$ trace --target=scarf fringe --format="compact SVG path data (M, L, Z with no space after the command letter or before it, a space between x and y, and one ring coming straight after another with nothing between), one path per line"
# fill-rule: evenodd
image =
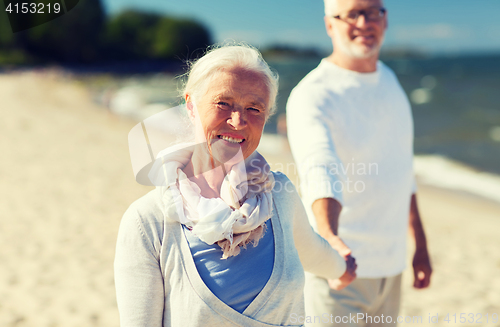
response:
M256 247L261 239L264 235L268 226L264 223L252 231L240 234L233 235L233 241L231 245L230 240L225 239L217 242L223 251L222 259L226 259L232 256L235 256L239 254L241 250L241 248L246 249L248 244L252 243L253 246Z

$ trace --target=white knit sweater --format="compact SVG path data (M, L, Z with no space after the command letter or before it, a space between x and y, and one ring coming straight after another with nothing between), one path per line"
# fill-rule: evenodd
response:
M312 230L308 222L301 200L289 179L284 174L274 173L276 182L273 192L274 211L271 219L275 241L275 257L272 275L264 288L241 315L218 299L205 285L197 271L190 250L179 223L168 218L164 212L165 205L158 190L152 191L132 204L123 217L120 227L117 244L115 262L115 280L120 318L122 327L201 326L274 326L293 325L290 318L299 315L304 315L303 292L304 276L303 267L308 271L325 278L337 278L343 274L346 267L343 259L328 243Z
M312 227L317 227L311 205L316 199L335 198L343 205L339 221L338 234L351 250L358 266L357 273L358 278L377 278L395 276L404 270L406 262L406 237L408 233L409 212L411 195L416 190L413 173L413 122L409 102L394 73L381 62L377 63L377 72L361 73L342 68L323 58L319 66L308 74L292 91L287 103L287 121L289 142L299 173L303 198Z

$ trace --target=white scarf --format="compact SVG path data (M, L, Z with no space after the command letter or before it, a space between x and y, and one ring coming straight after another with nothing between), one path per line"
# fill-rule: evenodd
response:
M272 216L272 195L271 191L274 185L274 178L266 161L259 153L255 152L245 160L233 165L225 177L221 187L220 198L204 198L197 184L191 181L182 170L189 162L193 154L194 144L180 144L160 152L148 176L154 184L161 188L166 215L190 228L201 240L210 245L216 243L223 249L223 259L239 254L241 248L252 242L255 247L265 232L265 222Z

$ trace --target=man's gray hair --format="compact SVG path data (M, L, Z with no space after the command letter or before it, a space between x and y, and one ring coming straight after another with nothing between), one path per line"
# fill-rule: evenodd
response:
M206 91L210 82L214 75L220 72L227 71L238 68L257 73L262 75L269 91L269 107L266 117L268 117L276 111L276 99L278 91L278 75L272 71L258 50L251 46L246 44L238 44L236 45L220 45L212 47L203 57L192 63L187 73L187 80L183 92L184 97L188 94L197 101Z

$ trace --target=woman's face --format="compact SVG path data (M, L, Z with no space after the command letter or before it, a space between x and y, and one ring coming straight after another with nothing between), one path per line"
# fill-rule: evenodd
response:
M194 104L194 100L190 95L186 95L186 101L191 117L196 119L195 125L197 129L197 141L207 141L213 153L217 152L219 161L224 162L233 157L240 149L245 159L255 151L260 141L269 108L269 92L264 77L260 74L239 68L217 73L208 84L206 92ZM223 152L227 155L221 154Z

